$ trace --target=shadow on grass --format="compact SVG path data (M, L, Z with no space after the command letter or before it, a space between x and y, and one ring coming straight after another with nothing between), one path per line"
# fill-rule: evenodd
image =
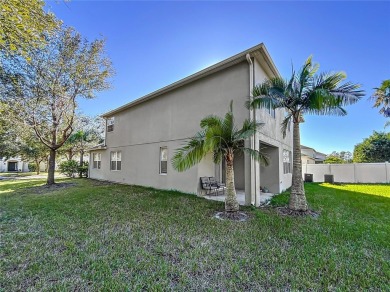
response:
M322 196L335 196L339 199L343 199L366 200L367 202L378 199L379 200L383 200L390 199L390 184L340 184L318 183L305 183L305 189L307 198L310 204L310 199L315 199ZM288 204L290 192L287 191L275 196L271 200L271 206L283 206Z
M354 218L359 217L369 220L389 220L390 208L389 200L390 198L390 185L376 184L346 184L342 185L338 184L310 183L305 183L306 196L310 209L321 212L320 217L336 217L342 219ZM289 201L289 192L285 192L272 198L271 203L273 207L287 206Z
M212 291L327 290L386 290L389 228L386 220L390 213L386 198L362 195L360 199L354 199L358 194L319 185L306 185L308 200L314 209L326 209L318 220L301 220L297 218L284 218L255 209L250 213L256 215L254 219L241 223L212 219L210 214L224 207L223 202L215 202L175 191L165 191L149 188L109 183L96 185L94 180L72 179L76 186L55 192L53 196L32 195L23 197L19 195L35 184L45 184L44 180L26 181L14 181L15 185L4 186L0 182L0 188L13 189L13 193L2 200L1 206L4 210L1 217L4 259L3 271L0 275L0 287L6 291L29 290L172 290L185 291L208 290ZM371 205L373 212L367 215L367 206L373 197L379 202ZM364 207L358 211L354 205L361 199Z
M3 195L9 195L26 194L26 192L31 191L32 194L35 194L38 188L46 186L46 178L36 178L38 179L18 180L6 180L0 181L0 196ZM68 179L61 178L56 180L56 183L60 183L61 184ZM54 192L54 187L53 190Z

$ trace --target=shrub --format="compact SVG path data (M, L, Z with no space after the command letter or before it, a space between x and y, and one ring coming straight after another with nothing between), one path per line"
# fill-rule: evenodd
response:
M29 171L32 172L36 172L37 168L35 163L29 163L28 166Z
M84 162L83 165L79 166L78 167L78 172L81 178L82 177L88 177L88 170L89 166L88 162Z
M65 161L60 164L59 167L61 173L64 174L69 177L75 177L75 173L79 172L78 171L79 166L77 162L73 160L68 160L70 161Z

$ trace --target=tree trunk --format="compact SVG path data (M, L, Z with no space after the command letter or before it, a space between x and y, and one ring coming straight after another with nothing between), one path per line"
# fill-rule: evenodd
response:
M56 184L55 183L54 179L55 165L56 151L52 149L50 151L49 160L47 184L50 185Z
M234 157L233 153L228 153L225 158L226 162L226 191L227 193L225 201L225 211L228 212L235 212L239 211L239 205L236 197L236 193L234 179L234 174L233 161Z
M39 168L40 164L40 161L39 160L35 160L36 170L37 175L41 174L40 173L40 166Z
M81 168L83 165L83 159L84 151L82 150L80 150L80 162L79 164ZM80 167L79 176L81 179L82 177L83 172Z
M69 150L68 151L68 161L72 160L73 156L73 150L71 149Z
M48 163L49 159L46 159L45 163L45 167L44 172L48 172L48 168L49 162Z
M302 165L301 156L300 133L300 128L299 121L293 123L293 163L292 180L292 184L290 197L289 202L289 209L296 211L307 211L308 208L305 193L303 181L302 176Z

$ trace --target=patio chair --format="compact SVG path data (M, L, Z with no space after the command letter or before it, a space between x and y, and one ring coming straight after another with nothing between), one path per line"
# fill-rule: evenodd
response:
M209 177L200 177L201 187L206 191L206 195L211 195L209 194L216 193L218 188L218 187L214 185L211 185L210 182Z
M222 194L225 195L225 193L226 185L223 183L218 182L215 178L216 177L209 177L209 181L211 186L217 187L216 193L217 192L222 191Z

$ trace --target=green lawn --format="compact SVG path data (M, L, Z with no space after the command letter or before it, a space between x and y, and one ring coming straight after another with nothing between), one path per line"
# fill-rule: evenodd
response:
M36 172L1 172L0 175L2 177L25 177L29 176L36 175Z
M161 191L139 187L111 184L104 184L84 179L62 180L71 183L72 187L49 190L38 186L43 184L45 180L0 181L1 235L0 257L1 261L0 290L8 291L27 290L143 290L163 291L168 290L244 291L279 290L390 290L390 185L347 185L309 184L305 186L310 207L322 214L317 218L288 218L277 215L273 209L261 210L246 208L251 218L246 222L222 221L212 218L216 210L223 210L223 203L210 201L176 192ZM284 204L287 198L285 194L273 199L272 205Z

